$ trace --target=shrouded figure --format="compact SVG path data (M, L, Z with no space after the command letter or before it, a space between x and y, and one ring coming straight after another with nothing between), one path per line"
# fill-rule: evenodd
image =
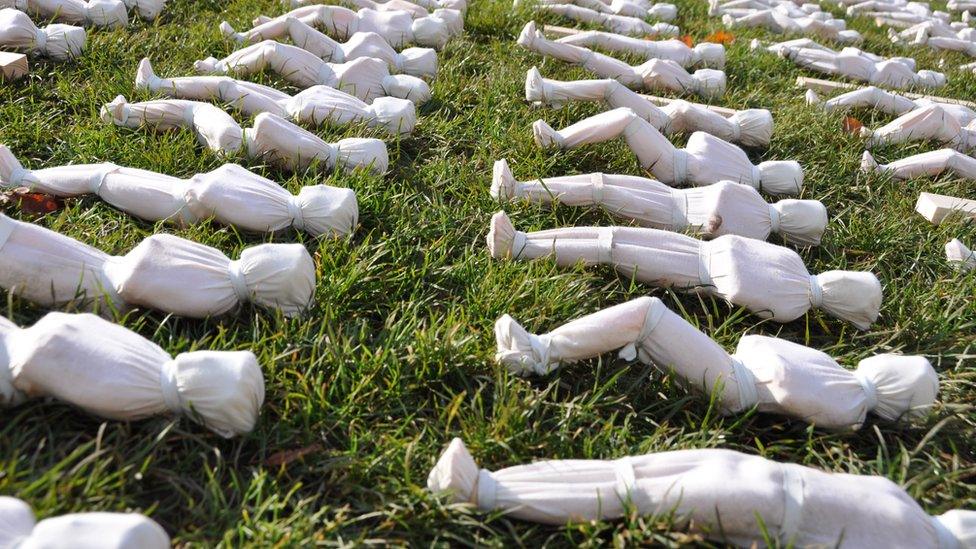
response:
M536 2L535 6L538 11L544 12L555 6L571 5L598 13L642 19L657 19L663 21L673 21L677 16L677 8L674 4L666 3L652 3L644 0L542 0ZM515 0L513 4L516 8L521 4L521 0ZM591 20L592 15L586 15L584 20ZM569 17L578 20L582 19L571 15Z
M812 308L818 308L865 331L877 319L882 299L882 290L879 280L870 272L834 270L811 276L799 255L791 249L754 239L726 235L710 241L703 241L676 233L646 228L614 227L572 227L527 233L516 231L504 212L498 212L492 218L487 240L491 256L497 259L523 259L552 258L561 266L610 264L625 275L650 285L695 291L723 298L760 316L779 322L789 322L799 318Z
M548 204L558 203L573 206L599 206L613 214L653 228L676 231L691 229L709 238L730 234L764 240L772 233L778 233L789 242L804 246L819 245L828 220L826 207L817 200L783 200L769 205L753 187L727 181L690 189L675 189L657 181L636 176L597 173L519 181L514 178L505 159L495 162L490 193L494 198L504 200L520 199L535 203Z
M526 100L538 104L559 107L568 102L579 101L603 102L612 109L628 108L647 121L656 129L667 134L703 131L727 141L740 143L745 146L756 147L768 147L773 131L773 119L769 111L764 109L749 109L736 111L732 116L727 117L703 106L679 100L675 100L662 107L657 106L614 79L594 80L560 81L543 78L537 68L533 67L527 73L525 87Z
M872 86L869 86L845 93L824 101L812 90L807 90L805 97L808 104L817 105L828 111L858 108L872 108L888 114L902 115L922 107L937 105L955 118L961 126L968 126L976 117L976 112L964 105L951 103L937 102L924 98L913 99Z
M638 66L633 66L609 56L578 46L548 40L536 27L535 22L528 22L520 34L518 40L519 45L531 51L577 65L603 78L614 79L633 89L653 90L660 89L703 96L709 98L716 98L724 94L726 85L726 73L712 69L700 69L691 74L675 61L663 59L652 59Z
M812 36L836 41L844 44L857 43L863 40L861 34L854 30L847 30L844 20L838 19L830 19L825 21L811 16L801 17L795 17L776 9L768 9L753 11L739 16L729 13L724 14L722 18L723 24L729 28L764 28L776 34L794 34Z
M884 59L877 61L878 57L855 48L845 48L838 53L831 50L807 47L786 47L779 50L781 56L794 62L798 66L826 74L844 77L873 85L884 86L898 89L919 88L937 88L945 85L947 79L943 73L927 70L915 70L914 60L903 58Z
M128 25L127 5L118 0L0 0L0 8L13 8L27 13L36 18L47 20L53 19L65 24L106 27L124 27Z
M14 406L29 398L51 397L75 406L97 416L114 420L131 421L159 415L186 415L201 422L216 433L228 438L250 432L255 426L264 397L264 380L255 355L250 352L197 351L179 354L174 358L157 345L130 330L91 314L70 314L51 312L29 328L20 329L0 316L0 348L7 363L0 365L0 406Z
M950 172L956 177L962 179L976 180L976 159L953 149L940 149L903 158L887 164L878 164L869 151L863 153L861 163L861 170L868 173L873 172L886 173L895 179L908 179L925 176L933 177L945 172Z
M940 106L934 104L910 111L876 130L862 127L859 134L866 139L866 147L870 148L879 144L890 143L902 143L911 141L932 140L963 152L967 152L976 149L976 130L970 127L962 127L955 116Z
M766 545L768 537L785 546L808 547L908 547L932 549L973 549L976 545L976 512L955 509L935 517L928 515L902 488L884 477L826 472L796 464L781 463L733 451L720 449L676 450L610 460L549 460L493 471L480 469L460 439L454 439L439 459L427 479L430 492L447 495L453 502L468 503L485 512L499 511L512 518L553 525L623 518L631 509L647 516L675 516L678 528L688 528L715 541L745 547Z
M94 194L113 206L138 218L153 221L165 220L181 225L193 224L212 218L221 223L254 232L273 232L291 228L307 231L314 235L331 235L344 236L352 233L358 221L358 205L353 190L322 185L303 187L297 195L293 195L278 184L234 164L227 164L213 171L182 179L144 170L122 167L109 163L83 165L75 164L35 170L25 169L6 146L0 145L0 186L7 188L26 187L32 191L60 197L73 197Z
M723 413L741 413L756 407L760 412L779 414L811 423L820 428L834 430L858 430L869 412L889 421L925 417L935 401L939 387L938 376L925 357L882 354L861 360L856 370L847 370L826 354L808 347L773 337L750 335L741 338L735 353L730 355L719 345L668 308L657 298L643 297L582 317L541 335L529 333L510 316L504 314L496 323L497 360L516 375L546 375L562 364L593 358L618 350L622 358L654 365L665 372L672 371L688 385L715 398Z
M691 47L677 39L672 39L657 41L638 38L600 31L587 30L557 39L556 43L563 43L591 49L595 48L632 55L637 55L649 59L667 59L673 61L686 68L697 66L702 66L706 68L724 69L726 55L724 45L704 42Z
M576 21L601 26L611 32L623 35L638 36L677 35L676 27L664 22L651 25L640 17L627 16L593 10L578 5L543 2L538 4L535 9L540 12L553 14ZM674 9L659 10L662 14L677 16L677 11L673 5L667 5Z
M773 195L797 195L803 184L803 169L796 161L766 161L754 166L742 148L700 130L692 134L683 149L678 149L648 121L629 108L618 108L591 117L558 131L539 119L532 126L535 143L542 148L572 149L581 145L604 142L623 137L641 166L653 173L655 178L667 184L701 186L725 180L746 184Z
M138 68L135 82L136 88L157 92L179 99L202 101L217 101L232 105L250 116L256 116L262 113L270 113L297 123L343 125L364 122L371 127L378 127L393 135L408 134L413 131L417 119L416 108L410 100L388 97L378 97L368 104L357 98L344 92L327 86L313 86L293 96L267 86L223 76L199 76L160 78L155 74L149 59L143 59Z
M39 29L26 13L13 9L0 9L0 47L5 47L35 55L47 56L59 61L63 61L78 57L84 51L87 36L84 28L62 24L51 24Z

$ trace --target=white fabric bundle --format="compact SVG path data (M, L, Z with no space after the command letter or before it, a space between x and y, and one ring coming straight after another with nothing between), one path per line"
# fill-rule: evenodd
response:
M819 104L826 110L832 110L858 108L864 107L876 109L889 114L902 115L922 107L937 105L956 119L960 126L969 126L976 118L976 111L963 105L952 103L941 103L925 98L912 99L873 86L869 86L839 95L823 102L813 90L806 91L806 99L809 104Z
M832 20L825 22L813 17L792 17L774 9L767 9L737 17L730 14L725 14L722 19L725 26L731 28L750 28L761 27L778 34L796 34L819 37L843 43L858 43L864 38L855 30L846 30L842 24L844 20Z
M976 545L976 511L954 510L931 517L900 487L884 477L826 472L796 464L782 463L725 449L676 450L610 460L549 460L493 471L479 468L460 439L454 439L431 471L426 484L431 492L447 494L453 502L470 504L485 512L503 512L507 517L553 525L623 518L634 510L647 517L675 517L677 528L688 529L715 541L745 547L762 547L768 544L799 547L905 547L935 549L973 549Z
M914 61L904 58L897 58L875 61L878 57L855 48L845 48L839 52L824 49L787 47L780 50L780 55L802 67L826 74L840 76L867 83L901 89L917 87L934 88L945 86L946 78L943 73L926 70L915 71Z
M641 18L618 15L610 13L603 13L575 5L565 4L548 5L542 4L535 8L541 12L555 14L574 21L598 25L614 33L635 36L657 36L663 32L668 33L672 32L673 25L666 23L660 23L653 25Z
M861 170L865 172L889 173L894 179L909 179L922 176L935 176L947 171L951 172L958 178L976 180L976 159L953 149L940 149L938 150L914 155L886 164L878 164L868 150L863 153L861 163Z
M830 271L814 276L809 274L800 256L793 250L758 240L731 235L722 236L710 241L701 241L681 234L646 228L614 227L574 227L527 233L516 231L503 211L493 215L487 241L492 257L524 259L551 257L561 266L607 264L624 274L651 285L696 291L723 298L762 317L785 323L801 317L811 308L819 308L831 315L850 322L864 331L877 319L882 299L882 288L877 278L869 272Z
M601 206L614 214L653 228L678 231L691 229L709 238L730 234L764 240L772 233L779 233L787 241L804 246L818 246L828 221L827 210L821 202L812 200L784 200L769 205L753 187L726 181L692 189L673 189L660 182L636 176L597 173L541 179L520 182L515 179L506 160L495 161L490 195L497 199L521 199L536 203L548 204L557 203L573 206Z
M77 549L169 549L171 543L167 534L157 523L145 516L133 513L112 513L102 512L76 513L50 518L37 522L30 508L25 502L12 497L0 496L0 549L55 549L69 547Z
M968 271L976 267L976 255L967 246L957 239L953 239L945 245L945 250L948 261L961 270Z
M673 61L686 68L700 65L706 68L723 69L725 64L726 56L724 45L712 43L700 43L691 48L681 40L673 39L657 41L631 37L600 31L587 30L560 38L556 42L579 46L590 49L596 48L621 53L641 56L647 59L667 59Z
M195 317L217 316L229 312L241 303L250 302L260 306L280 310L288 317L302 313L314 296L315 268L310 255L301 244L264 244L244 249L239 260L232 261L217 249L166 234L149 236L125 256L110 256L92 247L34 224L19 222L0 214L0 287L47 308L78 301L84 307L104 310L106 306L121 309L128 305L141 305L182 316Z
M7 399L0 398L0 405L11 406L26 398L52 397L104 418L127 421L165 414L184 415L199 420L211 430L226 438L250 432L255 426L264 397L264 379L255 355L250 352L201 351L182 353L174 357L155 344L130 330L91 314L70 314L51 312L29 328L21 329L4 319L0 327L0 348L6 361L0 368L0 396L14 395Z
M658 107L617 81L613 79L572 81L568 82L544 79L535 66L527 73L525 87L526 100L533 103L558 107L570 101L594 101L603 102L613 109L628 108L663 133L670 134L686 132L703 131L728 141L737 142L750 147L768 147L773 131L773 120L769 111L764 109L749 109L738 111L728 118L705 107L677 99L662 107Z
M126 4L119 0L0 0L0 8L13 8L27 13L41 19L52 19L73 25L89 25L105 27L124 27L128 25L128 17Z
M862 127L860 131L861 136L866 138L865 147L870 148L880 143L901 143L917 140L934 140L964 152L976 149L976 130L961 126L955 117L938 105L930 105L910 111L878 129L874 130Z
M194 62L195 69L202 74L220 74L249 75L270 69L294 85L302 89L317 85L324 85L345 91L368 103L378 97L389 96L408 99L417 104L426 103L431 97L430 86L420 78L408 75L391 75L386 62L375 58L357 58L345 63L327 63L312 53L296 46L266 40L239 50L220 60L212 57Z
M541 0L533 4L540 11L546 11L551 6L571 5L594 12L616 16L641 19L656 19L667 22L674 20L677 16L677 8L674 4L664 3L635 2L630 0ZM520 0L515 0L514 6L520 6ZM589 21L592 15L586 15L584 20ZM581 20L580 18L569 15L571 19ZM615 26L611 22L608 26Z
M181 224L193 224L210 218L246 231L270 232L288 229L304 230L314 235L347 235L352 233L358 221L358 205L353 190L320 185L303 187L296 197L276 183L234 164L227 164L211 172L196 175L186 180L138 169L121 167L110 163L83 165L71 165L35 170L24 169L6 146L0 144L0 186L7 188L27 187L32 191L60 197L70 197L95 194L110 204L139 218L154 221L165 220Z
M301 20L290 16L272 20L258 26L246 33L238 33L226 21L219 24L222 34L241 43L256 43L266 40L275 40L287 36L293 44L314 54L325 61L340 63L363 57L375 58L386 62L390 71L419 77L435 77L437 70L437 52L431 48L407 48L399 53L380 35L374 32L357 32L352 34L346 42L340 43Z
M920 356L877 355L861 361L855 371L846 370L825 353L778 338L750 335L741 338L735 353L731 355L707 336L669 309L658 298L642 297L580 318L542 335L530 334L510 316L504 315L496 321L497 360L517 375L546 375L563 363L572 363L616 351L626 360L637 358L666 372L673 371L686 383L713 397L724 413L740 413L755 408L762 412L779 414L808 422L820 428L834 430L857 430L862 426L868 412L872 412L889 421L926 416L935 401L939 388L939 378L927 359Z
M577 65L604 78L614 79L633 89L665 89L673 91L700 95L711 98L719 97L724 94L726 86L726 76L724 72L712 69L701 69L690 75L680 64L670 60L660 59L652 59L638 66L633 66L609 56L581 47L549 40L538 30L534 22L530 22L525 25L518 39L518 44L531 51Z
M437 10L430 16L414 20L408 13L400 11L384 12L368 9L354 11L338 6L312 5L297 8L277 18L258 17L253 23L258 26L249 33L259 32L260 26L275 22L282 22L290 17L297 18L310 25L323 30L336 39L347 40L356 32L371 32L381 35L393 48L401 48L409 43L440 49L456 34L460 31L452 14L443 19Z
M62 61L80 56L85 47L86 39L86 32L84 28L62 24L52 24L42 28L37 27L26 13L13 9L5 8L0 10L0 47L4 47L28 52L32 54L47 56Z
M803 170L796 161L767 161L754 166L744 151L738 147L710 134L698 131L691 135L684 149L678 149L652 125L629 108L619 108L599 114L557 131L540 119L532 127L536 143L541 147L573 148L585 144L599 143L622 137L636 156L640 165L654 174L655 178L667 184L705 185L725 180L746 184L773 195L794 195L799 193L803 183Z
M387 172L389 161L386 146L382 140L369 138L347 138L334 143L327 143L315 135L275 114L266 112L257 115L251 128L243 129L225 112L212 104L193 101L169 99L129 104L123 96L119 96L101 108L101 117L104 122L133 129L148 128L154 131L165 131L179 128L192 129L201 144L220 154L233 154L243 150L250 158L263 158L294 172L315 165L325 169L339 168L349 171L364 167L377 175Z
M266 86L222 76L203 76L160 78L155 74L149 59L143 59L139 64L135 82L136 88L162 93L175 98L200 101L216 100L232 105L251 116L266 112L300 123L343 125L362 122L372 127L380 127L392 135L412 133L416 123L416 109L412 101L390 97L381 97L374 99L372 104L368 104L342 91L325 86L313 86L293 96Z

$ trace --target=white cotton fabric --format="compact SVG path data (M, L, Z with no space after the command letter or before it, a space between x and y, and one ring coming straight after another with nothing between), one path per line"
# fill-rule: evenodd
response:
M252 431L264 398L264 380L255 355L249 352L199 351L179 354L174 358L152 342L123 327L90 314L70 314L51 312L29 328L20 329L4 324L0 329L0 351L5 362L0 368L9 371L11 388L28 398L52 397L104 418L127 421L165 414L186 415L201 422L216 433L228 438Z
M641 56L647 59L667 59L673 61L686 68L698 66L722 70L725 64L726 54L724 45L712 43L701 43L689 48L682 40L672 39L657 41L632 37L600 31L588 30L560 38L556 42L579 46L590 49L596 48L609 51Z
M299 47L267 40L238 50L221 60L212 58L196 61L194 65L199 74L250 75L267 70L272 70L291 83L303 89L318 85L322 85L342 90L368 103L379 97L388 96L403 98L421 104L431 100L430 86L420 78L407 75L391 75L385 61L369 57L357 58L345 63L327 63L314 54Z
M945 245L945 249L947 260L954 266L965 271L972 270L976 265L976 255L967 246L957 239L953 239Z
M727 181L690 189L674 189L660 182L636 176L597 173L522 181L515 179L505 159L495 162L490 194L497 199L520 199L543 204L559 203L571 206L600 206L613 214L653 228L678 231L690 229L708 238L731 234L764 241L772 233L779 233L789 242L804 246L819 245L828 220L826 207L817 200L784 200L769 205L753 187Z
M674 20L677 16L677 6L667 3L652 3L645 1L619 0L543 0L533 4L543 12L545 7L563 5L572 5L596 12L607 14L630 17L641 19L656 19L667 22ZM515 0L514 5L518 8L521 0Z
M932 177L947 171L952 173L958 178L976 180L976 159L953 149L941 149L914 155L886 164L878 164L868 150L863 153L861 163L861 170L865 172L873 172L886 173L896 179L909 179L924 176Z
M814 36L846 44L862 42L863 38L856 30L846 30L843 20L832 19L825 21L812 16L800 17L795 17L775 9L755 10L738 16L726 12L722 17L723 24L729 28L764 28L776 34L793 34Z
M622 61L586 48L565 43L548 40L537 28L535 22L530 22L525 25L516 42L525 49L579 66L603 78L615 79L630 88L651 90L660 89L715 98L723 95L726 87L726 76L724 72L712 69L700 69L690 74L677 62L667 59L652 59L638 66L632 66Z
M325 61L339 63L365 57L379 59L387 63L389 71L420 77L435 77L437 70L437 55L434 49L413 47L405 49L398 53L381 35L373 32L357 32L352 34L346 42L339 42L314 28L303 20L291 16L272 20L244 33L238 33L226 21L221 23L220 30L224 35L241 43L254 43L288 37L293 44L314 54Z
M59 197L72 197L94 194L113 206L142 219L153 221L164 220L180 224L191 224L210 219L248 231L271 232L293 228L307 231L314 235L350 235L358 222L358 205L353 190L320 185L304 187L295 196L278 184L235 164L227 164L213 171L182 179L144 170L122 167L109 163L85 165L69 165L36 170L25 169L6 146L0 145L0 185L6 188L26 187L32 191Z
M773 195L797 195L803 184L803 169L796 161L766 161L754 166L744 151L735 145L710 134L696 130L690 137L684 149L678 149L650 123L629 108L619 108L599 114L557 131L540 119L532 127L535 141L538 146L568 149L583 145L603 142L623 137L641 166L652 172L656 179L667 184L682 184L700 186L727 180L748 185Z
M171 539L156 522L141 514L97 512L66 514L37 522L29 506L21 500L6 496L0 496L0 548L5 549L113 549L169 549Z
M0 7L7 8L13 8L27 13L36 18L47 20L53 19L71 25L89 25L114 28L128 26L127 6L119 0L0 0Z
M454 439L431 471L426 484L432 493L447 495L453 502L468 503L485 512L500 512L512 518L553 525L624 518L632 509L645 516L674 515L677 527L701 534L714 541L744 547L765 546L771 537L776 544L804 547L910 547L940 549L972 549L976 530L976 512L953 510L939 516L929 516L901 487L884 477L826 472L795 464L786 464L725 449L676 450L610 460L549 460L493 471L480 469L460 439Z
M889 38L896 43L904 43L912 45L926 45L932 49L939 51L956 51L976 58L976 44L973 40L972 33L973 29L967 29L958 32L941 22L929 21L924 21L900 32L889 30Z
M537 335L528 332L507 314L495 323L497 350L496 359L516 375L545 375L561 365L598 357L612 351L619 351L622 358L632 360L636 357L666 372L671 371L698 390L717 397L717 402L727 413L739 413L755 407L760 411L788 416L831 430L858 430L862 425L868 412L872 412L887 420L923 417L929 412L938 394L939 380L930 363L922 356L877 355L861 361L856 371L847 370L823 352L778 338L750 335L741 338L735 353L731 355L700 331L669 309L658 298L642 297L575 320L548 333Z
M130 104L123 96L119 96L101 108L101 119L107 123L134 129L147 128L154 131L164 131L184 128L193 130L199 142L215 152L229 155L242 151L252 158L265 159L289 170L296 171L315 165L323 169L339 168L348 171L364 168L376 174L383 174L388 170L389 162L387 147L382 140L370 138L347 138L329 144L314 134L275 114L264 112L257 115L251 128L242 129L231 116L212 104L195 101L171 99L150 101Z
M865 146L869 148L883 143L902 143L921 140L933 140L964 152L976 149L976 130L961 126L955 117L938 105L929 105L909 112L875 130L861 128L861 136L866 138Z
M68 60L80 56L85 47L87 35L84 28L62 24L51 24L39 29L26 13L13 9L5 8L0 10L0 46L26 52L37 55L47 56L60 61Z
M531 259L552 257L559 266L607 264L613 266L624 275L650 285L698 292L723 298L760 316L779 322L789 322L799 318L812 308L819 308L831 315L850 322L864 331L877 319L882 299L881 284L872 273L860 271L829 271L811 277L799 255L791 249L762 241L733 235L725 235L710 241L702 241L681 234L647 228L615 227L573 227L526 233L516 231L503 211L493 216L487 240L490 253L495 258Z
M200 76L160 78L155 74L149 59L143 59L138 68L135 82L136 88L157 92L180 99L199 101L209 101L216 100L231 105L252 116L267 112L300 123L340 125L364 123L371 127L379 127L392 135L411 134L416 124L417 118L415 105L409 100L390 97L377 97L370 105L342 91L325 86L313 86L293 96L266 86L223 76Z
M874 85L903 89L916 87L923 88L937 88L945 85L946 77L942 73L926 70L914 71L914 61L903 58L897 58L874 61L877 57L855 48L845 48L839 52L813 48L799 48L787 47L780 50L781 55L802 67L826 74L844 77Z
M654 36L661 34L661 30L670 34L670 29L666 27L662 29L658 28L641 18L599 12L575 5L563 4L550 5L542 4L537 6L536 10L545 13L550 13L579 22L599 25L614 33L633 36Z
M976 111L959 104L938 102L925 98L913 99L872 86L869 86L845 93L824 101L812 90L808 90L806 96L807 102L811 104L818 104L826 110L843 110L857 108L869 108L876 109L889 114L902 115L919 108L937 104L941 109L955 118L960 126L969 126L976 118Z
M750 147L768 147L773 131L773 119L771 113L764 109L749 109L737 111L729 118L700 105L676 99L663 107L658 107L616 80L608 79L600 80L558 81L543 78L537 68L533 67L527 73L525 87L526 100L536 104L557 107L572 101L590 101L603 102L612 109L629 108L661 132L668 134L703 131L730 142L737 142Z
M182 316L205 317L227 313L244 302L279 310L286 316L297 316L308 307L314 293L315 269L310 255L301 244L264 244L244 249L239 260L233 261L217 249L167 234L156 234L145 239L129 253L121 256L110 256L94 248L45 228L0 215L0 287L43 306L54 307L73 302L90 309L104 310L108 306L118 309L131 305L141 305Z

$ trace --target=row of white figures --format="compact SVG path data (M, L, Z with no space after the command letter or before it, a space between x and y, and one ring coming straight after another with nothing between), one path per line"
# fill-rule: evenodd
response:
M976 58L976 29L964 24L959 28L940 22L927 21L899 31L888 29L888 35L892 42L914 45L926 45L934 50L957 51Z
M155 131L167 131L181 128L192 130L201 144L218 153L228 155L243 153L249 157L273 163L282 168L295 171L307 168L353 170L362 168L378 174L387 172L389 162L386 144L382 140L373 138L347 138L329 144L314 134L275 114L264 112L256 116L252 127L244 129L226 112L212 104L195 101L172 99L149 101L129 104L123 96L119 96L101 108L101 119L107 123L134 129L149 129Z
M37 27L25 12L3 7L0 11L0 47L26 52L32 55L46 56L59 61L65 61L80 56L86 45L87 36L85 28L62 24L51 24L41 28Z
M247 302L290 316L300 315L308 308L315 291L315 265L307 250L300 244L263 244L243 249L238 260L231 260L220 250L168 234L155 234L146 238L125 255L113 256L81 242L34 224L22 222L0 215L0 287L43 307L58 307L70 304L105 314L135 306L142 306L181 316L200 318L222 315Z
M903 57L886 58L852 47L846 47L838 52L809 39L798 39L765 46L756 39L750 45L754 51L769 51L791 61L801 67L830 75L839 76L873 85L899 89L916 88L937 88L945 85L946 77L943 73L927 70L916 70L916 64L914 59Z
M532 127L535 140L539 147L567 149L587 144L605 142L622 137L636 157L640 166L652 173L655 178L666 184L700 186L726 180L748 185L772 195L797 195L802 188L804 175L802 167L796 161L765 161L755 166L742 149L711 134L700 131L692 133L683 149L678 148L649 122L629 108L618 108L588 118L557 131L541 120L537 120Z
M882 301L882 288L877 278L870 272L832 270L811 277L799 255L792 249L755 239L728 234L709 241L703 241L678 233L648 228L616 227L571 227L527 233L516 230L503 211L492 216L487 242L491 256L497 259L523 259L552 258L560 267L580 264L613 266L624 275L653 286L669 287L720 297L761 317L784 323L799 318L812 308L818 308L865 331L877 319Z
M14 497L0 496L0 549L32 548L41 549L70 546L75 549L170 549L171 540L162 527L148 517L135 513L119 513L99 512L73 513L37 521L29 505Z
M91 314L72 314L50 312L29 328L22 329L0 316L0 343L6 362L0 366L0 409L16 406L31 398L52 398L74 406L101 418L124 421L132 421L155 416L186 416L224 437L229 438L250 432L256 424L265 394L263 374L254 353L244 351L199 351L180 353L174 357L154 343L119 325ZM0 527L0 540L5 531Z
M725 3L711 2L709 12L713 15L721 15L723 23L727 28L764 28L776 34L792 34L816 37L847 44L860 42L864 39L859 32L847 29L845 20L833 18L829 12L822 12L817 4L805 4L798 6L791 2L767 2L763 0L734 0Z
M55 20L59 22L74 25L109 27L123 27L129 24L128 10L133 10L146 20L155 20L165 7L166 0L0 0L0 8L13 8L45 20Z
M773 130L773 118L767 109L748 109L736 111L731 116L725 116L704 106L674 99L660 108L613 79L599 80L559 81L544 78L535 66L527 72L525 87L525 97L528 102L541 106L560 107L566 103L577 101L587 101L600 102L613 109L627 108L664 134L688 133L702 131L727 141L734 142L750 147L765 147L769 145Z
M680 63L670 59L653 58L638 66L633 66L614 58L562 40L558 41L549 40L537 27L534 21L525 25L516 41L521 47L540 54L578 65L600 77L617 80L629 88L646 90L661 89L704 96L710 98L719 97L724 94L726 87L726 76L723 71L712 69L700 69L691 74ZM700 50L704 55L716 61L721 59L724 64L724 49L710 48ZM714 64L711 60L706 64Z
M303 187L296 196L276 183L235 164L227 164L213 171L182 179L144 170L117 166L111 163L91 164L76 164L33 170L24 168L8 148L0 144L0 187L8 189L23 188L57 197L76 197L94 194L107 203L135 217L150 221L165 221L183 226L198 223L209 219L248 232L272 232L290 229L305 231L314 236L346 236L353 232L358 222L358 207L355 193L350 189L333 187L321 184Z
M666 22L673 21L677 16L677 8L674 4L666 3L652 3L647 0L542 0L533 3L533 7L539 11L544 12L548 11L562 15L561 11L552 9L561 6L570 6L583 9L602 14L636 18L641 20L648 19L654 19ZM517 8L523 2L520 0L514 0L513 6Z
M660 452L611 460L581 459L549 460L492 471L480 468L459 438L453 440L434 466L427 480L428 489L452 502L469 505L480 511L551 525L622 518L636 513L641 516L675 517L675 526L716 541L747 548L772 544L801 547L849 545L853 547L911 547L931 549L976 549L976 511L954 510L932 517L903 489L883 476L835 473L724 449L701 449Z

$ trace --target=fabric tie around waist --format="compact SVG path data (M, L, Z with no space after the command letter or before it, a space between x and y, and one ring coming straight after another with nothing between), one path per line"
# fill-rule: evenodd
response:
M755 406L759 401L755 378L750 370L737 358L732 355L731 363L738 390L740 409L737 411L745 411Z
M237 260L235 261L230 261L228 268L228 274L234 290L240 302L244 303L250 301L251 296L241 269L241 262Z
M823 297L822 288L816 275L812 275L809 279L810 289L810 302L813 308L823 308Z
M877 396L877 390L876 386L872 380L866 376L864 372L855 369L852 373L861 386L865 396L865 406L868 411L875 409L878 403Z
M780 214L778 210L773 205L769 205L770 231L772 233L778 233L780 229Z
M660 301L653 300L647 310L641 328L635 341L630 343L625 346L618 352L618 356L624 360L630 361L640 356L642 361L648 363L652 362L640 346L649 337L663 316L666 309Z
M783 476L783 489L784 493L783 516L779 530L779 540L785 547L793 545L802 526L803 519L804 485L802 474L802 466L792 464L782 463L780 465Z
M183 409L182 400L179 392L177 376L178 368L176 360L170 360L163 363L160 371L160 385L162 392L163 399L168 410L174 414L179 415L183 413Z
M292 225L295 229L300 231L305 229L305 224L301 201L300 200L300 196L294 195L289 195L287 203L289 214L292 220Z
M120 167L111 163L106 163L94 174L92 176L89 181L89 189L92 194L99 195L102 186L107 176L120 170Z
M673 148L673 183L684 183L687 178L688 153L684 149Z

